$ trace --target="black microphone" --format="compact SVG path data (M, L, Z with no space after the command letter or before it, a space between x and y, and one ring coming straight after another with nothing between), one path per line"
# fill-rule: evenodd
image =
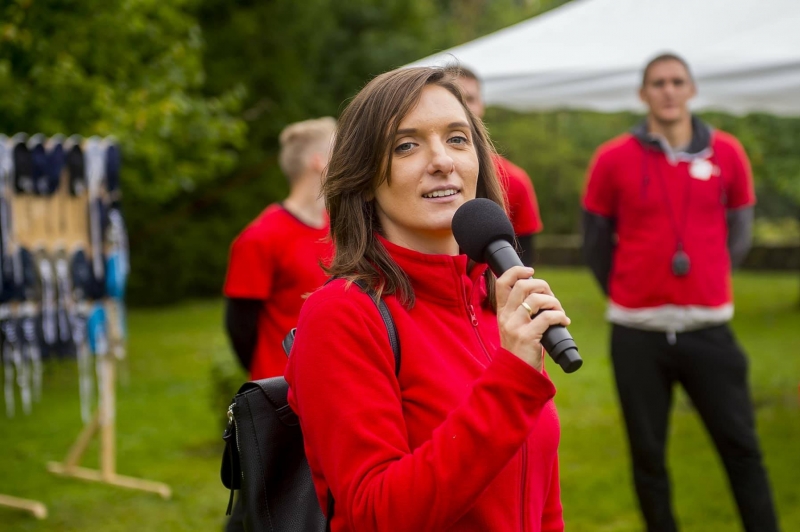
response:
M452 230L455 238L462 251L471 259L480 263L487 263L494 274L498 277L513 266L524 266L513 246L514 240L514 231L510 221L501 207L490 199L478 198L466 202L455 212L452 222ZM556 325L548 327L543 336L542 344L553 360L567 373L572 373L581 367L583 363L574 340L564 326Z

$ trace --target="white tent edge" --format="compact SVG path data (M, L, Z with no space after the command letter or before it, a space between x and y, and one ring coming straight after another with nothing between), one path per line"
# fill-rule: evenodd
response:
M663 52L674 52L687 57L698 85L698 95L692 102L692 109L720 111L739 115L760 112L786 116L800 116L800 30L800 3L793 0L671 0L669 7L656 0L575 0L556 9L470 42L422 59L407 66L461 64L475 71L482 77L486 103L520 111L537 110L577 109L607 112L624 111L643 112L637 93L643 65L651 58ZM696 17L684 21L686 10L690 8ZM540 53L527 53L526 50L544 50ZM728 24L719 13L726 14Z

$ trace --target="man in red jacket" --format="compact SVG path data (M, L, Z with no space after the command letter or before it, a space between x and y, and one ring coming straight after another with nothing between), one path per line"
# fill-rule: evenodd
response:
M282 340L295 325L304 296L322 285L327 277L320 265L320 261L329 259L332 251L328 236L328 219L320 193L323 172L328 162L335 125L334 119L327 117L288 125L281 133L279 163L290 184L290 194L283 202L270 205L242 231L231 246L229 265L223 292L227 299L226 328L237 356L252 378L259 379L282 375L287 358L282 348Z
M771 493L754 426L754 409L748 392L747 359L727 323L733 315L731 267L741 262L749 251L755 198L749 161L740 143L732 136L712 128L690 113L687 103L697 91L686 61L670 53L654 58L644 70L640 98L648 107L647 119L631 131L600 146L591 164L584 199L584 252L587 261L609 301L607 319L613 324L611 351L618 393L628 432L635 487L648 531L677 531L670 501L670 487L664 458L669 414L675 382L682 384L710 433L723 462L746 531L778 531Z
M534 261L535 241L534 235L542 231L543 225L540 216L536 195L530 178L524 170L497 153L493 158L496 172L500 181L506 192L509 210L509 216L513 226L521 253L522 262L527 265L532 265ZM480 80L475 73L464 67L459 67L459 74L458 83L470 111L477 117L482 119L485 109L482 97Z

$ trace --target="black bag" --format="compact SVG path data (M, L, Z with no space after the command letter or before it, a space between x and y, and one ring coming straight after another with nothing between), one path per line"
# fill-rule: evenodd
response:
M288 385L283 376L244 383L239 390L228 410L229 423L222 437L226 443L221 470L222 483L231 491L227 514L231 512L234 490L240 490L244 529L248 532L276 531L325 531L329 527L319 505L304 452L303 438L297 416L289 407L287 399ZM384 301L380 299L377 306L386 326L395 359L395 375L400 373L400 352L398 335L391 315ZM294 338L294 328L283 342L284 351L289 354ZM333 515L333 497L328 492L328 519ZM366 294L373 295L362 282L355 282Z

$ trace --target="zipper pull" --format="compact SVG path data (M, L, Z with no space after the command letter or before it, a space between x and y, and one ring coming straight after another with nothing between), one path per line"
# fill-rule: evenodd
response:
M479 326L478 325L478 321L476 315L474 311L474 308L472 304L468 304L468 308L471 319L472 325L475 327Z
M234 503L235 482L237 471L235 455L234 453L238 453L238 443L236 439L234 411L235 403L231 403L227 411L228 424L223 434L223 439L226 443L225 456L228 459L231 477L230 482L230 492L228 505L225 515L231 515Z
M223 433L222 439L227 442L231 441L235 443L235 422L233 408L234 410L235 403L232 403L229 407L227 411L227 415L228 421L227 426Z

